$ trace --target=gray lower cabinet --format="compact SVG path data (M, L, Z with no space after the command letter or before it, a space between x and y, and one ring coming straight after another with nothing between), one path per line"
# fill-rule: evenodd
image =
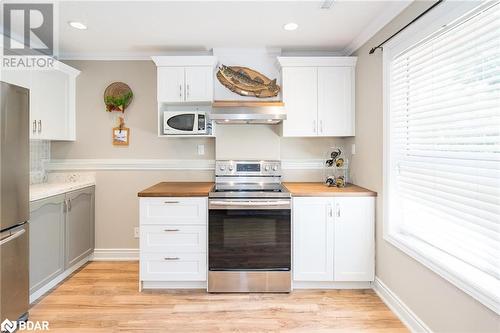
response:
M31 212L29 234L29 259L30 263L29 276L30 294L36 291L52 280L64 271L65 245L65 196L64 194L32 202L30 206Z
M30 207L30 226L29 230L30 256L30 294L35 293L52 281L58 278L63 279L67 271L92 253L94 248L94 195L95 189L94 186L31 202Z
M94 187L68 193L66 196L67 203L66 226L66 251L65 264L66 268L70 267L77 263L92 253L94 246Z

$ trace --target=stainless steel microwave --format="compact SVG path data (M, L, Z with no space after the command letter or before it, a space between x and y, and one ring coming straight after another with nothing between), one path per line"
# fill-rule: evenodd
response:
M207 113L200 111L165 111L163 114L163 134L190 135L202 135L208 133L207 128Z

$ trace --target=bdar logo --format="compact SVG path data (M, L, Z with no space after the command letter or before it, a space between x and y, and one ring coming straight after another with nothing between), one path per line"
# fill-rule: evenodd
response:
M1 332L9 332L11 333L15 331L17 327L17 322L15 321L10 321L9 319L5 319L1 324L0 326Z

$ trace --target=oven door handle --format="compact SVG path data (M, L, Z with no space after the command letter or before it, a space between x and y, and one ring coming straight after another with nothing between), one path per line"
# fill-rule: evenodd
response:
M290 201L288 200L259 201L254 201L250 200L246 201L218 200L209 200L209 209L247 209L251 207L260 208L270 208L272 209L283 208L287 209L290 208Z

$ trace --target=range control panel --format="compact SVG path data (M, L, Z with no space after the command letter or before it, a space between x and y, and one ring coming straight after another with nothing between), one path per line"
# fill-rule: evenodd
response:
M220 160L216 161L215 170L215 175L218 176L279 176L281 175L281 161L249 161L227 160Z

